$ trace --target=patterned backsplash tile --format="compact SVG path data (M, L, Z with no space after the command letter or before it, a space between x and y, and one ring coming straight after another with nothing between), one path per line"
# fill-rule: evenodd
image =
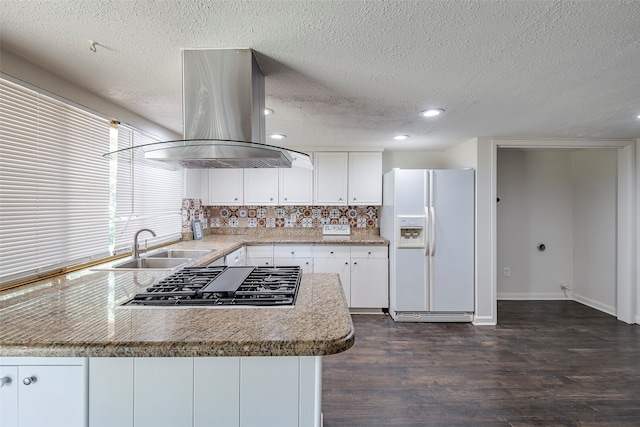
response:
M216 206L203 206L200 199L183 199L181 212L182 216L182 232L191 232L191 220L200 220L204 228L239 228L243 227L254 228L276 228L280 227L303 228L319 228L326 224L342 224L361 229L378 228L378 206L372 206Z

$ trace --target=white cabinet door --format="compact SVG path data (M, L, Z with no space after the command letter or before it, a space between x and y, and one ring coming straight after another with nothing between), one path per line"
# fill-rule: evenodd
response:
M274 245L273 252L273 266L301 266L303 274L310 273L312 272L312 245Z
M267 425L282 427L299 427L299 374L300 366L299 357L245 357L240 359L240 427L263 427Z
M163 427L192 426L193 420L193 358L175 357L177 358L134 358L134 427Z
M5 427L18 427L18 368L15 366L0 366L0 426Z
M246 265L251 266L273 266L273 245L252 245L247 247Z
M314 196L315 204L320 205L347 205L348 152L321 152L314 155Z
M209 173L207 169L184 169L184 197L191 199L201 199L204 205L209 205Z
M353 152L349 153L348 180L348 205L382 205L382 153L376 152Z
M279 205L312 205L312 182L313 170L296 167L284 168L279 169Z
M351 251L351 308L388 308L388 247L352 246Z
M233 426L239 426L240 418L239 398L240 394L240 359L236 357L200 357L194 359L194 427Z
M278 196L279 178L279 173L277 168L256 168L254 169L244 169L244 205L277 205L279 200Z
M243 169L226 169L209 169L209 205L243 205Z
M350 246L346 245L323 245L313 245L313 271L316 273L335 273L339 274L340 279L343 290L348 306L350 306L351 295L350 276Z
M133 427L134 401L134 365L133 358L121 357L111 358L89 358L89 426L94 427Z
M314 258L313 263L313 271L316 273L336 273L339 275L344 294L349 308L351 305L351 295L350 262L350 258L347 256L338 256L334 258Z
M87 423L87 378L85 366L52 366L34 365L34 366L18 366L18 418L20 427L84 427ZM30 384L25 384L25 379L29 379Z

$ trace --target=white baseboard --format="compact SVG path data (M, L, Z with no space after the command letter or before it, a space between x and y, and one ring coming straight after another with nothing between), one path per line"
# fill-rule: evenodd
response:
M497 293L497 300L572 300L573 296L571 292L568 292L566 298L563 292L537 293L514 293L501 292Z
M495 317L491 316L475 316L473 321L472 323L476 326L496 326L497 324L497 320Z
M580 295L574 295L574 301L575 301L590 307L608 314L613 316L617 316L617 311L615 307L607 305Z

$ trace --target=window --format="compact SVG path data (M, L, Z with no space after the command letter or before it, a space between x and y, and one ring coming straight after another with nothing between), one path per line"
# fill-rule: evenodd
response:
M183 178L183 171L151 161L145 160L141 150L128 150L117 157L117 171L113 176L117 176L116 193L115 233L112 238L111 249L117 253L131 250L133 238L136 232L143 228L152 229L156 234L155 238L149 233L140 236L140 243L147 241L149 245L162 243L180 239L182 230L180 209L182 200ZM118 126L118 150L160 141L158 139L126 126Z
M64 267L108 256L108 242L109 162L100 156L109 148L109 121L6 80L0 79L0 284Z
M152 238L151 234L141 235L141 242L148 240L150 245L181 239L180 211L183 185L183 172L144 160L142 153L134 152L110 161L102 155L113 150L159 141L153 137L128 126L111 126L109 120L10 81L0 78L0 285L29 277L104 258L116 252L130 251L134 233L143 227L153 230L157 237Z

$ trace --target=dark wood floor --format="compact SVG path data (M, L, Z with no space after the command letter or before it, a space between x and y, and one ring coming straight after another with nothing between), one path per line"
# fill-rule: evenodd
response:
M396 323L387 315L353 315L357 342L348 352L323 358L323 410L325 427L348 426L591 426L640 426L640 326L625 324L608 315L572 301L500 301L498 305L499 325L494 327L476 327L470 324L414 323Z

